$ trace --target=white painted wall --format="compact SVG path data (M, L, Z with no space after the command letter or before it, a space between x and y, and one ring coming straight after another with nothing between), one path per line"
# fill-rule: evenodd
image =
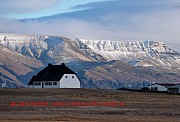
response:
M39 81L34 81L33 84L33 88L42 88L42 85L43 84ZM41 85L36 85L34 84L38 82L40 82L41 84Z
M59 88L59 83L60 85L59 81L41 81L40 83L42 84L38 85L35 85L36 82L38 82L40 81L34 81L33 86L33 88L42 88L43 83L44 85L43 89L44 88ZM53 84L51 85L46 85L46 82L51 82ZM53 85L54 82L57 82L57 85ZM30 89L30 86L29 87Z
M33 85L28 85L28 88L33 88Z
M59 81L47 81L45 82L44 83L44 88L59 88L59 83L60 85ZM53 84L51 85L46 85L46 82L51 82ZM57 82L57 85L53 85L54 82ZM41 88L42 88L42 87L41 86Z
M80 88L80 82L76 75L74 74L64 74L60 81L60 88Z

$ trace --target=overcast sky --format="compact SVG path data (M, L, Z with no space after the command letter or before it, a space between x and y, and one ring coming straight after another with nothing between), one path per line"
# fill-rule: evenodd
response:
M17 33L40 34L48 34L60 36L60 35L69 37L73 38L77 37L81 38L94 39L117 40L121 41L124 40L151 40L162 41L172 45L180 46L180 0L105 0L41 0L0 0L0 32L13 32ZM27 22L18 21L18 19L27 18L36 18L43 17L49 15L47 22L45 18L44 20L36 19L32 21L25 21ZM55 16L50 16L51 15L57 15Z

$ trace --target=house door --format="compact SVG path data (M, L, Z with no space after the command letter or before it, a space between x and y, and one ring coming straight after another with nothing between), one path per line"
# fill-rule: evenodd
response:
M42 81L42 88L44 88L44 83Z

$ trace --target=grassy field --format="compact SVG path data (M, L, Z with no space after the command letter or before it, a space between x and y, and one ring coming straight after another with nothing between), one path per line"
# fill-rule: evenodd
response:
M120 121L135 122L180 122L180 95L167 94L161 93L150 93L122 91L108 90L77 89L0 89L0 122L4 122L8 121L12 122L16 121L20 122L25 121L38 121L36 122L44 121L42 122L51 121L84 121L88 122L92 121L113 122L122 122ZM84 105L81 103L94 103L94 102L103 104L97 104ZM62 105L53 105L53 103L66 103ZM72 104L68 103L77 103L78 101L82 105ZM112 105L104 104L102 103L116 103Z

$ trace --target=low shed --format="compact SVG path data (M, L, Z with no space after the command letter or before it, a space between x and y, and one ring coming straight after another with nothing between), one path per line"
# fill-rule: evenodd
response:
M173 86L167 87L167 92L170 93L180 93L180 84L178 84Z

